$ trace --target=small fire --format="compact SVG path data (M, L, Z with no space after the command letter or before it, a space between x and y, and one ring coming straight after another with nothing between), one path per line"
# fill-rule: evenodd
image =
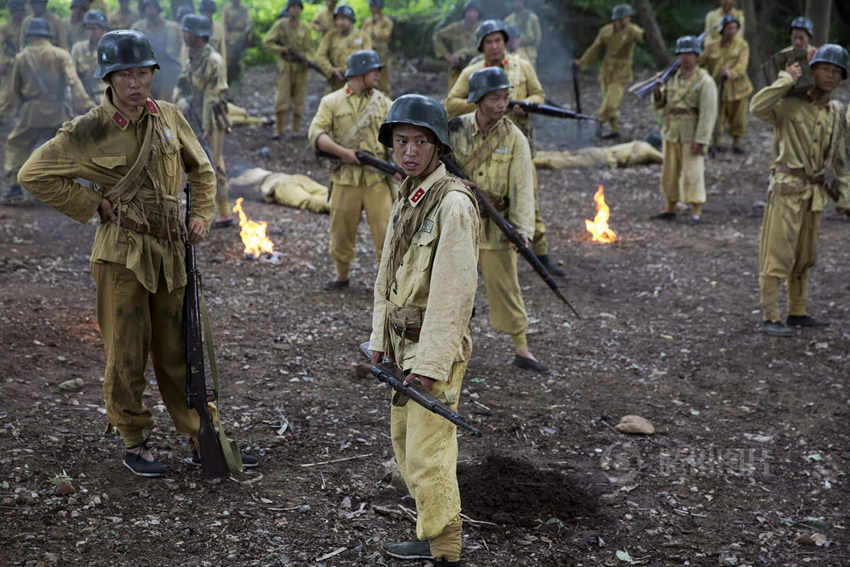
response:
M266 236L267 222L256 222L248 219L242 208L242 202L244 199L240 197L237 200L233 208L233 212L239 215L240 235L245 248L244 254L246 258L257 259L264 255L271 256L275 255L273 242Z
M604 187L599 185L594 197L597 209L596 215L593 221L585 219L586 227L587 231L592 234L592 241L596 241L606 243L611 243L615 242L617 238L616 233L611 230L608 225L609 213L609 208L605 202L604 193Z

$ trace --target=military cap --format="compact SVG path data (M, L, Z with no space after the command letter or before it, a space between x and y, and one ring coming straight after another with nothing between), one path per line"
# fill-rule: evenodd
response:
M813 38L814 27L812 22L809 18L805 17L796 17L791 23L790 27L792 31L795 29L801 29L807 32L810 38Z
M732 14L727 14L722 17L720 28L720 32L722 33L726 26L732 23L736 23L740 30L740 21Z
M303 9L303 4L302 0L287 0L285 7L281 10L281 14L279 15L285 15L286 12L288 12L289 8L294 5L297 5Z
M27 23L24 34L24 38L31 37L41 37L52 38L53 35L50 29L48 22L44 18L36 17L32 17Z
M349 6L345 4L340 4L335 8L334 13L334 18L341 16L349 19L352 23L356 22L356 16L354 10Z
M417 94L405 94L393 101L386 118L380 128L378 138L380 143L388 147L392 147L392 131L394 126L405 124L422 127L430 130L445 148L446 152L451 152L448 133L448 122L446 112L442 105L432 98Z
M627 4L617 4L612 9L612 13L611 20L613 21L633 15L633 10L631 5Z
M476 103L480 101L486 94L493 91L510 88L510 83L504 70L499 67L486 67L475 72L470 76L468 85L469 91L467 102Z
M95 73L95 78L104 79L112 72L135 68L150 67L159 68L151 44L144 34L136 30L116 30L105 33L101 38L97 48L98 68Z
M215 0L200 0L198 8L198 11L202 13L215 13L217 10L217 6Z
M94 9L96 10L90 10L85 13L83 20L84 25L95 25L107 30L110 28L106 15L100 10Z
M212 24L210 19L206 15L192 13L184 16L181 22L181 27L182 31L187 32L206 39L209 39L212 34Z
M697 37L689 35L690 36L683 36L677 39L675 47L675 54L694 53L698 55L702 54L702 48L700 40Z
M384 0L369 0L369 6L381 9L385 8L384 7Z
M491 20L486 20L479 25L476 31L477 44L479 52L483 50L482 44L485 37L490 34L500 32L503 34L505 42L509 41L510 36L504 21L497 19L489 19Z
M474 0L468 0L463 7L462 13L465 14L468 10L473 9L480 14L481 12L480 4Z
M358 50L349 55L347 59L347 69L345 73L345 78L350 78L355 76L364 75L368 72L375 69L379 69L383 67L378 54L373 50Z
M828 63L839 67L842 71L842 78L846 79L848 75L848 53L842 46L835 44L824 44L818 48L809 63L811 69L818 63Z

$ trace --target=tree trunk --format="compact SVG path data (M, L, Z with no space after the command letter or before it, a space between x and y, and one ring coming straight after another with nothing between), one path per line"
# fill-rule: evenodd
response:
M772 55L764 44L763 37L767 34L759 33L759 14L756 13L754 0L743 0L741 3L741 8L744 12L745 24L745 38L749 45L750 51L747 74L757 87L765 83L762 72L760 68L762 62L765 61ZM765 17L765 22L769 19Z
M636 0L635 4L637 17L638 21L642 24L645 30L647 43L656 65L659 69L667 67L671 62L671 57L667 50L662 33L656 20L653 8L648 0Z
M832 6L832 0L806 0L806 16L810 18L814 24L815 32L813 40L814 45L821 45L828 42L831 10Z

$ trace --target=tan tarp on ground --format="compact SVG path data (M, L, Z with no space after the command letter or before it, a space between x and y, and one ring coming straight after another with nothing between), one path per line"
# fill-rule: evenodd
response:
M640 141L635 141L608 147L591 147L578 150L574 152L564 151L542 151L537 153L534 159L534 163L537 167L554 169L582 167L598 167L603 166L618 167L662 163L663 159L662 153L646 142Z
M305 175L299 174L292 175L281 173L276 173L260 168L252 168L237 177L230 180L230 187L254 188L258 189L262 200L266 202L278 204L294 208L308 210L318 213L329 213L328 188Z

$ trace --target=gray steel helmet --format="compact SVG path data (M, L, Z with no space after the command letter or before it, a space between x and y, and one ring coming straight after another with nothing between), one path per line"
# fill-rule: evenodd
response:
M177 8L176 17L177 21L182 23L183 19L186 15L195 13L194 9L191 5L187 4L182 4Z
M469 92L466 102L477 103L488 93L497 90L509 88L511 86L505 71L499 67L486 67L475 72L470 76L468 84Z
M432 98L417 94L405 94L393 101L386 118L379 131L378 141L388 147L392 147L392 130L395 125L406 124L422 127L430 130L444 147L446 152L451 152L448 131L448 122L446 112L442 105Z
M198 10L201 13L213 13L217 12L217 6L214 0L200 0Z
M83 20L84 25L95 25L107 30L111 29L110 28L106 15L100 10L94 9L96 10L90 10L85 13Z
M356 23L356 16L354 10L349 6L345 4L341 4L336 7L334 11L334 18L341 16L348 18L352 23Z
M145 12L147 5L152 5L156 7L158 11L162 11L161 4L160 6L159 0L141 0L141 12Z
M364 75L368 72L375 69L379 69L383 67L378 54L373 50L358 50L348 56L345 75L346 79L356 76Z
M281 12L282 15L288 12L289 8L294 5L297 5L303 9L303 4L302 0L287 0L286 4L282 11Z
M500 32L503 34L506 44L510 37L504 21L497 19L490 19L480 23L476 31L477 47L479 52L483 51L482 43L486 36L492 33Z
M473 9L479 14L481 14L481 10L480 6L478 2L474 0L469 0L464 4L462 12L464 15L468 10Z
M384 0L369 0L369 6L371 7L375 7L381 9L385 8L384 7Z
M24 34L24 38L33 37L41 37L52 38L53 36L52 32L46 19L43 18L33 17L27 23Z
M813 68L816 63L828 63L839 67L842 71L842 78L847 80L848 74L848 53L841 45L827 43L819 47L812 58L809 63L810 68Z
M675 47L675 54L692 53L699 55L702 53L702 46L699 38L691 35L683 36L677 39Z
M81 8L88 8L89 4L88 0L71 0L70 7L70 9Z
M741 25L739 20L732 14L725 14L721 20L720 33L722 33L726 26L733 22L737 24L739 30Z
M9 0L7 4L10 13L23 11L26 10L26 6L27 4L26 0Z
M190 13L184 16L181 23L181 28L183 32L187 32L206 39L209 39L212 34L212 24L210 19L206 15Z
M633 10L631 5L627 4L617 4L612 9L612 13L611 20L614 21L626 17L633 15Z
M151 44L144 34L135 30L117 30L108 32L101 37L97 49L98 67L94 76L99 79L106 79L111 72L135 68L150 67L159 68Z
M801 29L806 31L810 38L813 38L814 27L812 22L809 18L805 17L796 17L791 23L790 28L793 32L794 29Z

